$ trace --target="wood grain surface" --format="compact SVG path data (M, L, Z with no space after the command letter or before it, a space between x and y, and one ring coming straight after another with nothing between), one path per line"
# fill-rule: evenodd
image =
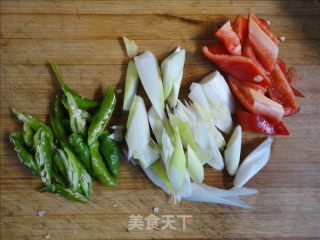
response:
M219 238L223 239L248 238L320 239L320 233L320 82L320 0L302 1L199 1L195 0L181 1L45 1L9 0L1 2L1 88L0 127L1 131L0 148L1 239L58 239L148 239L152 238L181 239ZM149 49L161 60L178 45L187 49L186 63L181 96L185 98L190 82L199 80L208 73L214 70L214 66L204 59L200 51L201 46L213 40L213 33L222 23L238 14L246 15L250 8L258 15L270 20L273 31L279 36L286 36L286 41L280 44L280 55L288 64L296 67L302 80L294 85L307 96L300 100L301 112L285 121L290 131L290 137L276 137L272 149L271 158L267 166L248 183L248 187L258 188L260 194L246 198L254 207L248 210L209 204L183 202L174 205L170 199L150 182L139 168L133 167L122 159L120 184L115 189L107 189L95 181L93 200L87 204L78 204L50 194L41 194L34 190L42 184L19 161L8 138L10 132L21 128L21 124L9 113L12 107L24 110L42 119L47 119L58 87L47 65L48 60L56 62L70 87L88 97L99 97L106 86L123 87L127 62L120 36L125 35L136 40L142 51ZM192 220L184 231L177 222L176 230L128 230L129 215L138 214L146 217L153 213L153 207L160 207L160 212L156 216L185 214L192 215ZM229 187L232 179L225 174L206 167L205 182L218 187ZM243 157L262 140L263 135L245 134ZM119 107L113 119L115 123L123 122L125 118ZM37 213L40 209L46 211L46 215L40 218Z

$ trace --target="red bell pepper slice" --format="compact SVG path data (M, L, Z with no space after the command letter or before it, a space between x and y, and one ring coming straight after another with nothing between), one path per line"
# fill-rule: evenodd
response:
M262 116L247 112L237 109L236 112L236 118L239 123L241 126L243 131L246 131L264 133L270 135L289 135L289 133L283 122L275 122L269 119L267 119Z
M278 47L267 34L263 31L259 25L259 24L249 13L248 36L248 42L253 48L259 61L262 65L267 71L271 71L274 69L278 55L279 49Z
M240 83L244 84L243 85L253 89L260 93L260 94L265 95L267 92L267 88L263 87L263 86L252 83L250 82L244 81Z
M294 87L292 85L292 81L296 81L298 79L297 74L295 68L292 67L291 66L287 72L286 65L282 60L278 58L277 62L281 70L285 76L286 76L292 90L295 96L302 97L304 97L304 95L298 90Z
M277 45L280 43L279 39L273 34L270 27L264 19L258 19L255 14L251 11L249 11L248 18L250 18L251 17L259 26L266 34L267 35L270 37L273 42Z
M270 26L265 19L261 18L257 19L259 20L260 24L259 24L261 28L268 34L266 35L270 35L266 32L268 32L270 31L271 33L271 29ZM280 41L276 38L275 38L277 42L274 43L278 44L279 42ZM256 17L252 12L251 14L255 17ZM272 38L271 36L268 37Z
M226 73L242 81L246 81L258 84L264 86L270 86L270 80L268 76L261 71L251 59L241 56L222 55L216 54L212 54L207 47L203 47L202 50L205 56L211 61L218 65L220 69L221 69Z
M277 63L275 68L271 73L271 80L272 84L270 88L268 88L268 93L270 97L270 98L284 106L285 112L285 116L290 116L298 112L300 109L298 102L297 102L293 92L287 79L285 75L282 71L278 64Z
M290 86L295 96L300 97L304 97L304 96L301 92L291 85Z
M248 22L246 18L240 15L238 15L235 19L232 25L235 32L238 34L241 43L243 46L246 41L248 33Z
M256 57L255 53L252 47L248 44L247 43L243 51L243 56L250 58L256 65L260 70L260 71L265 73L267 75L269 74L260 63Z
M232 29L230 21L227 21L215 34L215 36L224 44L226 48L232 55L236 55L239 56L242 54L241 51L241 45L239 37L236 32Z
M217 42L213 43L209 48L209 51L214 54L223 55L229 55L229 53L227 49L225 47L221 42Z
M283 118L284 114L284 110L283 106L276 102L268 98L263 94L255 88L250 87L242 82L236 79L231 76L228 76L228 82L231 90L234 95L243 106L250 112L264 116L275 121L279 121Z

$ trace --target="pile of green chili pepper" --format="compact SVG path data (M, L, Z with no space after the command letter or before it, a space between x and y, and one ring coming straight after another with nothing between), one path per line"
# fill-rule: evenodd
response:
M119 150L115 141L108 137L109 133L105 129L113 113L116 103L116 98L112 88L107 89L103 98L100 103L83 97L77 94L66 85L56 67L54 63L50 63L51 68L57 79L64 95L56 97L53 112L50 119L50 126L28 114L12 109L13 112L19 120L23 122L23 132L14 132L10 134L10 139L21 162L29 168L33 174L40 177L44 185L39 191L57 194L78 202L86 202L90 200L92 195L92 177L96 178L105 186L116 186L119 175L120 165L120 157ZM89 113L88 109L92 109L92 114Z

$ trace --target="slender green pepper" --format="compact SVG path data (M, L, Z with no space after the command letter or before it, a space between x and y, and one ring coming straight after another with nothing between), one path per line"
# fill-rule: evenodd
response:
M74 134L76 133L72 134L68 137L68 142L70 146L79 160L80 160L86 169L89 173L92 173L92 169L91 160L90 151L89 147L84 139L81 134Z
M66 132L71 132L70 124L70 120L68 119L63 119L62 122L62 124Z
M72 95L68 92L64 95L67 97L63 99L62 102L65 107L68 111L70 116L70 127L73 133L78 133L84 136L86 136L87 130L86 126L88 121L92 118L91 117L89 113L79 108Z
M105 128L111 117L115 107L116 103L116 98L112 88L110 86L106 91L103 99L92 119L88 132L88 144L90 145L95 141L96 141L101 134Z
M60 173L59 170L55 164L53 164L53 178L56 183L61 185L65 187L66 185L66 183L63 177Z
M45 185L50 186L52 182L52 142L50 139L50 135L46 129L47 128L40 127L42 128L39 128L34 136L35 158L36 161L39 168L40 175L41 179L45 184Z
M120 168L120 153L116 142L108 137L109 133L107 132L103 132L99 138L99 149L112 175L117 178L119 176Z
M85 196L78 192L74 192L70 189L63 186L59 184L53 184L50 186L46 186L40 189L39 188L39 192L48 192L60 195L65 197L72 201L83 202L83 203L88 202L88 200Z
M39 169L31 154L28 151L25 146L23 137L22 133L18 132L14 132L10 134L10 141L14 144L16 153L17 153L20 160L20 161L30 169L34 175L39 176L40 176Z
M67 135L62 122L64 116L63 115L62 107L61 102L61 98L57 96L54 107L54 113L52 117L51 115L51 126L55 137L59 142L62 147L67 146Z
M85 98L84 97L79 95L72 90L66 85L61 76L55 64L53 63L49 63L55 76L57 79L64 93L64 94L69 93L73 96L77 104L81 109L85 109L95 107L99 104L96 101Z
M28 124L24 124L23 127L23 137L24 141L29 148L31 148L33 145L33 139L34 133L30 125Z
M80 183L82 190L87 198L90 199L91 199L92 194L93 190L92 185L92 179L88 172L86 170L84 166L78 161L79 166L80 170Z
M21 112L17 111L16 109L12 109L12 111L17 117L17 118L25 124L29 125L34 132L38 131L38 129L43 128L47 133L51 143L52 141L53 143L53 136L51 128L49 128L46 124L39 120L35 118L28 114Z
M116 186L117 184L117 179L112 176L104 163L99 151L99 142L96 140L89 146L92 160L92 165L94 176L104 185L108 187L111 186Z
M57 153L59 156L59 157L63 164L66 171L67 179L69 186L72 191L76 192L79 186L80 172L81 172L79 166L78 161L74 154L73 153L68 147L64 147L64 149L57 149Z
M67 176L67 173L65 168L64 165L63 161L57 151L56 149L54 156L53 154L53 161L56 167L64 178L68 177Z

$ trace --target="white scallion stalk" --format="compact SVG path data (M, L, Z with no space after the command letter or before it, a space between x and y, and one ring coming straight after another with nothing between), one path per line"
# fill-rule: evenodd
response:
M145 105L143 99L139 96L135 96L132 103L129 114L127 125L127 132L125 137L128 147L128 158L135 157L133 158L139 159L140 153L141 155L149 143L150 139L150 133L148 119Z
M181 49L179 46L176 50L161 63L161 70L163 79L164 91L164 99L166 100L169 96L171 92L176 90L174 90L174 86L179 86L180 88L180 84L182 79L181 77L183 73L183 69L185 60L185 49ZM173 106L169 101L170 107L174 107L175 103ZM179 93L179 89L178 87L178 91Z
M194 133L195 141L200 145L202 149L206 149L210 150L210 156L206 161L205 163L207 163L211 166L217 170L222 170L224 167L224 162L220 152L218 148L218 144L215 140L214 136L211 131L207 127L203 125L203 123L199 121L195 123L195 129Z
M178 99L178 97L182 80L183 76L183 72L181 72L178 78L174 81L172 90L171 91L169 97L168 95L167 101L172 108L176 106Z
M231 136L224 152L224 156L227 172L228 170L229 175L234 176L236 173L239 165L240 159L241 150L242 130L240 125L238 125L234 130L232 135Z
M218 94L211 90L208 84L204 85L196 83L192 83L190 88L191 92L190 91L189 97L195 104L196 102L195 108L199 113L202 118L207 122L209 117L217 128L223 132L228 133L232 130L232 120L230 111L228 107Z
M180 201L182 198L186 198L191 196L192 193L191 182L190 176L187 170L185 170L184 178L182 186L178 192L174 192L174 199L175 203Z
M249 154L241 164L236 174L234 181L234 185L237 189L241 187L247 182L258 172L266 165L270 157L271 146L272 142L272 138L268 138L263 142L255 149Z
M155 110L161 119L163 118L164 114L164 101L163 86L161 77L161 73L159 67L158 62L154 55L149 51L147 51L141 55L133 57L134 59L139 76L143 86Z
M136 67L133 61L131 60L128 65L126 76L125 84L125 88L123 106L123 110L129 111L130 109L131 104L136 93L137 88L139 79L138 71L137 73Z
M235 109L235 103L234 98L231 92L229 87L224 78L220 73L219 71L216 71L209 74L202 79L200 83L204 88L208 88L209 92L214 92L214 93L219 95L221 98L227 105L232 113L234 113Z
M204 184L191 183L192 193L190 197L185 198L186 200L191 201L203 202L221 204L225 205L234 206L245 208L250 208L251 206L247 203L241 200L237 197L227 197L217 193L217 191L204 187Z
M131 40L123 36L123 40L125 44L126 49L128 57L132 58L138 54L138 47L135 42L134 40Z
M173 193L173 188L169 180L166 172L160 161L159 160L154 163L149 168L145 169L143 167L143 170L148 177L155 185L159 187L165 192L170 195L171 194Z
M122 149L122 153L123 153L125 157L128 161L129 162L134 166L137 166L139 164L138 160L134 159L133 157L129 158L128 155L128 150L124 149Z
M209 191L210 191L220 197L238 197L252 195L256 194L259 192L255 189L247 188L244 187L240 188L232 188L227 190L223 189L221 189L211 186L201 183L197 185L199 185Z
M188 124L190 128L197 143L198 144L203 145L198 142L208 141L208 138L205 136L211 135L213 136L216 143L219 149L222 149L225 145L225 141L222 135L210 121L207 121L200 117L200 113L195 109L194 104L189 105L189 104L186 106L180 101L179 100L175 109L175 115ZM197 103L195 105L201 106ZM203 109L202 107L199 108ZM207 113L202 113L205 114Z
M159 147L158 146L155 141L151 138L149 143L142 153L137 157L140 163L140 164L143 168L147 168L157 160L159 159L160 151Z
M182 144L178 128L175 128L174 133L174 140L173 142L174 150L170 160L169 163L167 171L170 181L175 191L179 191L181 188L183 183L185 171L186 169L186 161Z
M192 148L196 150L198 147L194 139L192 132L187 123L183 121L178 117L169 113L169 118L171 125L173 129L178 128L181 138L182 142L184 147L187 148L188 145L192 147Z
M193 181L199 183L200 183L203 181L204 177L204 169L202 164L195 153L189 145L186 152L187 166L187 168L190 176Z
M156 139L159 145L161 145L162 140L162 136L164 127L164 124L162 119L160 119L159 115L158 115L153 107L151 107L148 112L148 117L151 128Z
M162 133L161 150L161 158L165 165L167 170L168 170L168 168L169 162L171 158L174 151L174 147L172 141L173 136L171 137L166 129L164 129Z
M191 92L190 92L188 97L194 102L196 102L209 112L211 112L211 107L209 102L200 84L196 83L192 83L190 87Z

